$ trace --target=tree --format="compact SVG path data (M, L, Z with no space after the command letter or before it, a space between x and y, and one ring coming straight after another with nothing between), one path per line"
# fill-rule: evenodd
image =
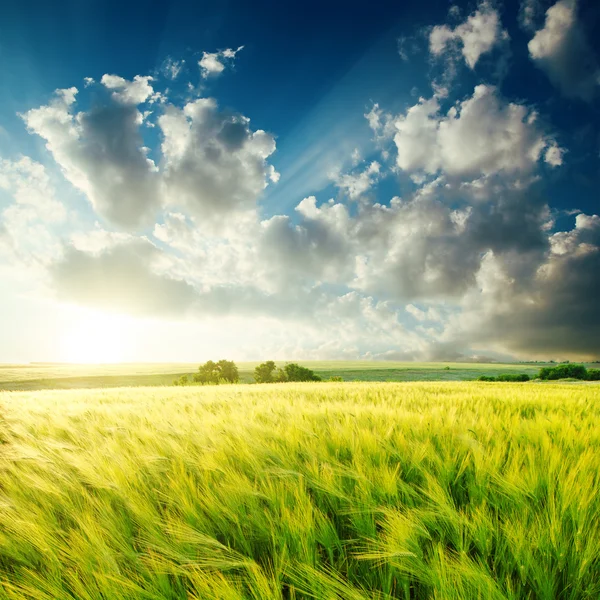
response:
M233 361L221 360L217 364L217 366L220 370L220 379L223 379L231 383L237 383L239 380L239 372L237 367Z
M600 381L600 369L589 369L587 372L587 380L594 381Z
M236 383L239 379L239 375L237 367L233 361L221 360L217 363L211 360L210 360L199 367L198 372L194 376L194 382L205 384L217 384L223 382Z
M321 381L321 378L318 376L311 370L305 367L300 366L295 363L289 363L285 365L284 370L286 377L287 381L303 382L304 381Z
M271 383L275 381L274 375L273 374L276 368L274 361L267 361L255 367L254 374L254 378L257 383Z

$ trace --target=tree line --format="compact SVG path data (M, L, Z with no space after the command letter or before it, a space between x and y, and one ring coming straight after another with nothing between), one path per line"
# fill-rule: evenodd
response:
M576 379L586 381L600 381L600 369L587 369L583 364L571 364L567 362L553 367L546 367L542 368L537 376L537 379L544 380ZM479 381L522 382L529 381L530 377L526 374L518 374L510 373L508 374L502 374L495 376L481 375L478 379Z
M173 384L178 386L194 384L222 384L239 382L239 370L234 362L222 359L217 362L210 360L199 366L198 371L192 375L191 381L187 374L175 380ZM288 363L283 367L277 367L274 361L267 361L255 367L254 378L256 383L296 382L315 381L322 381L312 370L294 363ZM334 378L338 381L342 378Z

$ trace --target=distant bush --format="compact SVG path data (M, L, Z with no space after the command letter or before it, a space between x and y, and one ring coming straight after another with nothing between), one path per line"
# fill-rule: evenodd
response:
M342 382L344 381L342 377L340 376L331 376L328 381L333 382Z
M543 380L554 380L571 378L575 379L584 380L588 380L588 372L585 366L580 364L560 364L554 367L547 367L540 369L539 378Z
M477 379L480 381L487 381L494 382L492 381L505 382L525 382L530 380L529 375L525 374L519 374L510 373L506 374L501 374L495 377L493 376L482 375Z
M213 361L208 361L199 367L198 372L194 374L193 381L197 383L208 384L231 383L235 383L239 381L239 374L238 369L233 361L221 360L216 363Z
M178 386L184 386L189 384L189 380L187 375L183 375L173 381L173 385Z

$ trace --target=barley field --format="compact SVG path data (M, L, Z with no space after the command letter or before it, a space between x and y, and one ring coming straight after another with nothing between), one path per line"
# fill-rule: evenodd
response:
M415 383L327 383L107 389L0 393L0 599L62 600L139 599L173 600L370 599L486 599L575 600L600 598L600 384Z

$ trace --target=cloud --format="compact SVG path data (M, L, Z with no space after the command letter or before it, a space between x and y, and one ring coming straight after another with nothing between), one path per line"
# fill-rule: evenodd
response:
M163 63L161 67L161 71L166 78L173 80L175 80L181 72L185 64L185 60L176 60L168 56Z
M77 88L57 91L53 100L48 105L28 111L23 117L30 131L40 135L67 179L87 197L97 213L120 228L133 229L149 225L162 206L169 205L184 208L194 215L215 224L233 211L254 211L258 198L269 182L275 183L280 176L266 160L276 150L273 135L261 130L253 131L248 118L234 113L219 111L216 101L209 98L201 98L186 104L181 108L169 103L163 103L157 122L163 137L161 146L162 160L158 165L148 155L140 130L150 111L139 112L136 102L152 99L154 95L147 78L136 77L132 83L115 76L103 76L103 84L114 91L106 103L78 113L74 109Z
M522 29L529 31L535 30L535 24L541 10L541 4L540 0L522 0L519 7L518 20Z
M355 200L364 194L377 182L381 175L381 167L380 163L376 161L372 161L362 172L342 174L338 173L333 173L332 178L335 184L340 190L344 191L351 200Z
M54 188L44 166L28 157L22 155L18 160L14 161L6 159L0 159L0 188L10 193L13 197L16 204L35 208L35 214L47 221L54 222L63 222L66 217L66 210L63 204L56 199Z
M565 96L590 101L596 96L600 82L600 68L586 37L583 29L577 18L577 5L575 0L560 0L546 11L545 26L537 32L528 44L530 57L547 75L553 84L560 89Z
M439 56L447 52L454 52L459 48L462 55L469 68L473 69L481 56L489 51L503 39L507 37L507 32L502 30L498 13L489 2L482 2L474 13L468 17L466 21L453 29L445 25L434 26L429 35L429 47L432 55Z
M67 219L67 209L56 197L56 191L44 166L28 157L21 156L16 160L0 159L0 189L9 195L12 201L0 211L1 236L4 253L9 255L11 264L16 268L38 268L48 264L60 254L60 244L55 230L61 227Z
M245 47L240 45L236 50L231 49L227 49L213 53L204 52L199 64L201 71L202 78L207 78L211 76L218 76L223 72L228 64L232 64L238 52L239 52Z
M474 289L464 298L462 315L448 332L451 336L460 328L462 335L482 345L496 344L522 356L531 356L548 359L568 356L582 358L597 358L600 351L600 322L597 309L597 299L600 292L600 217L579 214L572 230L549 235L550 250L536 267L531 277L514 278L508 275L492 253L486 256L478 277L478 292Z
M302 199L291 214L260 216L259 203L263 190L279 178L270 161L276 148L274 135L252 128L248 117L221 109L213 98L199 98L179 106L165 99L154 106L156 129L161 145L152 152L145 147L140 128L149 115L147 103L157 100L151 78L137 76L131 82L113 74L102 77L104 103L77 113L75 88L58 91L52 101L23 115L29 130L41 136L67 179L87 196L96 212L121 230L113 231L100 224L91 231L71 233L67 247L35 214L46 211L56 199L44 169L29 159L0 163L0 186L11 190L16 202L1 215L0 244L6 253L15 252L14 239L41 241L51 284L60 300L112 311L174 319L237 319L265 324L259 350L298 356L438 358L472 356L481 351L534 353L561 346L578 355L593 354L598 326L591 304L598 291L599 217L578 213L573 230L556 233L539 174L562 165L566 152L529 106L503 99L494 87L478 84L470 95L451 104L450 89L434 88L434 95L395 115L376 106L366 115L379 146L397 151L392 169L401 181L403 195L378 203L368 192L389 172L378 160L359 165L360 151L351 170L333 175L340 197L319 203L314 195ZM451 31L443 52L455 44L471 67L486 50L474 42L489 21L488 5L481 5L477 12ZM224 66L238 50L221 51L217 62ZM154 226L146 239L138 233L143 226ZM42 249L28 249L29 256L43 257Z
M192 308L196 295L194 288L187 283L156 272L157 264L160 258L160 252L148 240L135 239L110 246L99 253L90 253L71 247L66 250L62 259L53 265L50 271L53 284L59 299L99 309L141 315L182 317Z
M214 99L202 98L186 104L182 109L172 106L166 107L164 114L157 119L163 135L162 150L164 161L164 178L168 203L178 206L183 206L198 218L211 220L233 211L254 210L258 197L269 183L277 181L278 175L267 159L276 149L274 137L261 130L251 131L249 119L240 115L220 112Z
M149 97L152 91L127 88L110 76L103 76L103 82L111 89L119 89L113 95L114 101L86 112L73 113L77 89L58 90L50 104L28 111L23 117L28 129L46 140L46 146L70 183L85 194L98 214L121 227L136 227L151 219L161 204L160 188L161 184L157 168L152 159L148 158L139 130L142 118L133 101Z
M280 289L289 289L291 285L312 284L315 280L333 283L344 283L352 277L352 244L348 238L350 219L347 208L343 204L332 202L317 207L316 198L312 196L304 199L295 207L301 222L295 226L288 215L277 215L262 222L260 235L258 239L258 264L263 266L265 280L275 282Z
M520 104L506 102L500 98L494 87L481 84L475 87L473 95L452 107L445 115L441 114L439 97L435 95L429 99L422 98L404 114L396 117L393 121L396 132L394 139L397 150L397 166L404 171L421 171L432 174L443 172L449 175L466 178L474 178L499 172L512 173L526 173L534 168L544 149L553 143L544 133L538 124L535 112ZM552 162L557 163L558 148L550 154Z
M115 90L112 95L114 99L125 104L137 105L145 102L150 99L153 99L154 91L150 83L154 79L149 76L143 76L135 75L133 82L116 75L105 74L101 79L101 83L108 89Z

